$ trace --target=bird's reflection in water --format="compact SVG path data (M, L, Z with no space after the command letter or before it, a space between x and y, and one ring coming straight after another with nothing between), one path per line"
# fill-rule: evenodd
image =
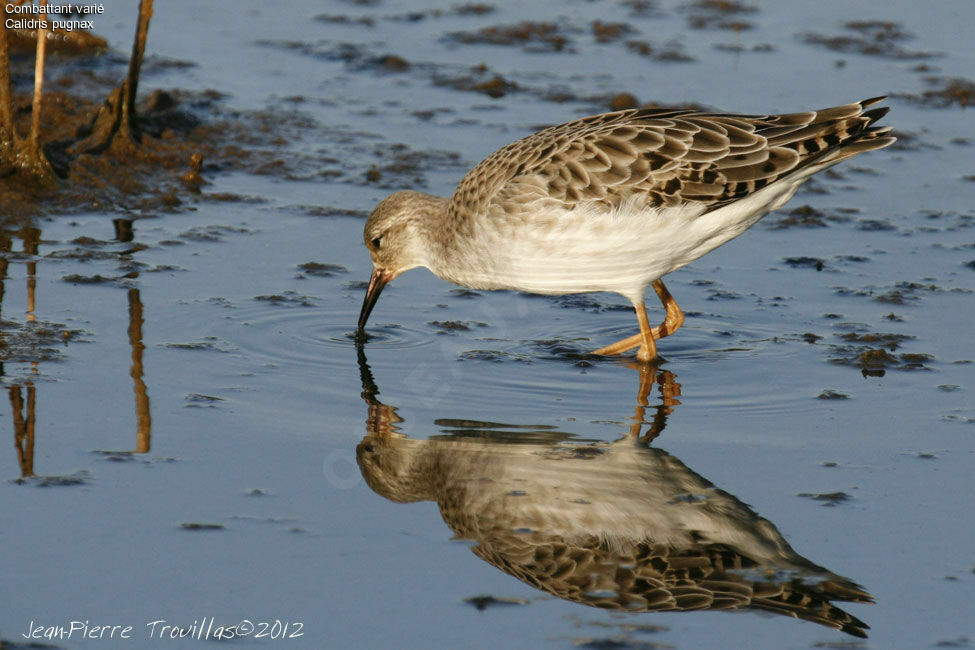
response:
M565 433L532 426L520 436L521 427L465 421L437 421L452 430L426 440L411 440L396 430L397 410L378 401L376 388L360 348L364 398L368 405L367 434L357 448L358 465L369 486L384 498L403 503L428 500L438 503L444 521L458 538L475 542L471 549L480 558L520 580L557 597L595 607L632 612L755 609L812 621L864 638L868 626L830 601L872 602L872 597L856 584L796 554L774 526L732 495L719 489L671 455L647 444L664 426L666 416L678 402L680 388L672 374L643 367L636 414L629 432L615 443L574 444ZM661 403L641 436L649 394L654 383L660 384Z

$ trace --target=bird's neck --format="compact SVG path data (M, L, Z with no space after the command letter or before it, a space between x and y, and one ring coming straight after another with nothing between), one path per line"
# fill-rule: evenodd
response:
M439 275L438 269L443 268L449 256L458 234L450 225L449 213L448 209L449 199L429 194L422 194L423 203L418 214L416 235L419 247L424 253L425 258L422 265Z

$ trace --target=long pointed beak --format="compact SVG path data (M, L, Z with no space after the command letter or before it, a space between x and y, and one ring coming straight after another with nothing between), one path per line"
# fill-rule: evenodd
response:
M357 334L363 334L365 325L373 308L377 301L380 294L385 286L395 277L394 273L378 267L375 267L371 276L361 309L357 329Z

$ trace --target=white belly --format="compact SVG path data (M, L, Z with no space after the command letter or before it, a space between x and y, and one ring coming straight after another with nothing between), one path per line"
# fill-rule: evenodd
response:
M784 204L802 183L798 181L776 183L740 200L705 214L700 204L657 210L624 204L619 209L607 211L600 202L577 206L573 211L560 208L536 211L518 221L493 214L477 232L477 244L464 252L466 262L445 273L432 269L441 277L466 286L485 289L511 289L544 294L558 294L603 291L620 293L635 302L641 301L646 287L657 279L693 261L742 233L770 211Z

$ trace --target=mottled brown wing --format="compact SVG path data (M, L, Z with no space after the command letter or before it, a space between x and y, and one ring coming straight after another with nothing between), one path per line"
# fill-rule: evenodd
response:
M635 194L644 196L650 206L675 206L698 201L709 211L753 192L808 165L818 162L837 162L864 151L881 148L894 141L887 128L870 126L887 112L888 108L864 109L885 99L881 97L823 110L791 114L758 116L647 109L635 109L592 116L546 129L500 149L470 171L458 185L448 209L456 218L485 212L493 202L511 201L519 190L518 180L526 176L542 180L549 195L570 207L583 201L598 200L614 205Z
M480 558L528 584L563 599L603 609L627 611L672 611L758 609L814 622L860 637L866 637L867 624L832 604L833 600L872 603L873 598L855 584L825 571L807 585L798 577L778 577L727 546L715 545L678 551L663 544L639 543L631 547L632 554L609 551L595 538L587 542L568 544L560 538L553 538L550 543L533 543L515 536L482 540L471 549Z

